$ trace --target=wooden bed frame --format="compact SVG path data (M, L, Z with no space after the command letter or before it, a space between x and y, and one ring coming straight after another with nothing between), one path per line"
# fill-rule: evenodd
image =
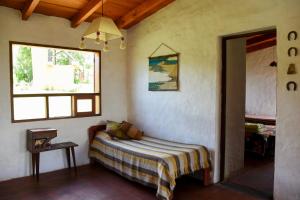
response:
M89 145L91 145L92 141L93 141L95 136L98 131L101 131L106 129L106 125L95 125L97 126L92 126L88 129ZM202 179L204 187L212 184L210 174L210 168L207 169L203 169L199 171L201 172L200 178ZM90 160L91 164L95 164L96 163L95 160L92 159Z
M252 123L259 123L267 125L276 125L276 121L275 117L274 119L269 117L259 116L250 115L246 115L245 118L245 122Z

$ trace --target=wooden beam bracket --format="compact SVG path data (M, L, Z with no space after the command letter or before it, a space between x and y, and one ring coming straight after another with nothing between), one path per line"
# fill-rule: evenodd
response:
M76 28L78 26L94 13L95 11L105 4L109 0L90 0L85 7L81 9L78 13L73 16L71 22L71 27Z
M117 25L119 28L123 28L125 29L129 28L134 25L138 23L147 17L164 7L176 0L146 0L146 1L138 6L122 17L117 21Z
M25 3L25 5L23 9L22 10L22 20L26 20L31 16L38 4L39 4L40 0L27 0Z

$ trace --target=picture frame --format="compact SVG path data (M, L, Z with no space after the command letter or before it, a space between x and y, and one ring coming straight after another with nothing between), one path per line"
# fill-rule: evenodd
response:
M164 56L149 57L149 71L148 90L151 91L178 91L179 89L179 54L177 53L178 54L162 55Z

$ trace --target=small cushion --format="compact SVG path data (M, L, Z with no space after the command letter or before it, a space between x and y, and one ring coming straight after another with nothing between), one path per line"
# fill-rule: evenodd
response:
M124 132L127 133L130 128L132 125L132 124L126 121L122 121L120 129Z
M107 132L110 131L116 130L120 128L121 124L117 122L113 121L111 121L107 120L106 129Z
M127 132L122 131L121 127L121 123L116 122L112 121L107 121L106 130L106 131L111 137L115 137L119 139L129 139L129 138L126 133Z
M143 132L136 128L135 126L131 125L128 131L127 132L127 136L132 139L139 140L141 140L143 136Z

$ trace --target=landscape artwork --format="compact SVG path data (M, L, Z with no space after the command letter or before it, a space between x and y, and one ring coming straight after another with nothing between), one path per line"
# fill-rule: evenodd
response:
M179 59L179 55L177 54L173 54L175 55L170 55L155 57L150 57L149 60L149 91L170 91L174 90L174 91L178 90L178 69L179 65L178 63Z

